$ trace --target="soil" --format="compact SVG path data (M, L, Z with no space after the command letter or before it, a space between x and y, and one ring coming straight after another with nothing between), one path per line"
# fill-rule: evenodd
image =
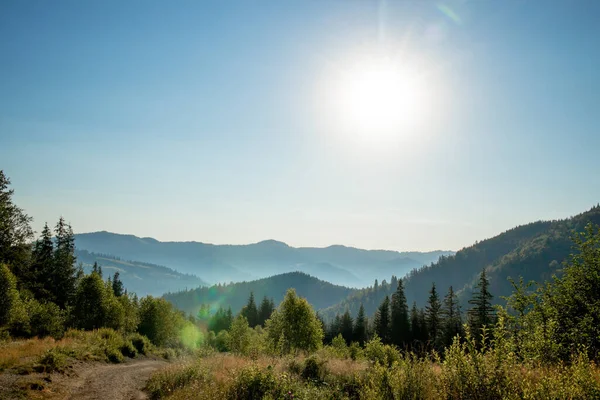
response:
M14 390L4 391L0 389L0 398L16 399L29 398L37 399L84 400L136 400L148 398L143 388L153 372L160 369L168 364L165 360L143 358L130 360L121 364L91 363L76 363L69 373L33 374L22 376L7 374L0 374L0 383L12 386Z

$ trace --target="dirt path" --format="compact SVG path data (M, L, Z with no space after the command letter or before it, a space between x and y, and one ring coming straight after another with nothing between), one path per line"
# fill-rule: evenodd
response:
M69 388L65 399L74 400L104 400L106 399L117 400L147 399L146 395L142 390L150 376L153 372L168 364L162 360L140 359L121 364L97 364L85 366L80 370L75 372L79 375L75 379L71 378L64 382Z

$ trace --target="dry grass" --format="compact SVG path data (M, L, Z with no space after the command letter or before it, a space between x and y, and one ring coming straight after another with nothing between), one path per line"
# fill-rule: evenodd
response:
M11 368L18 365L30 362L39 357L47 351L58 346L64 347L70 345L73 339L64 339L60 341L57 341L51 338L38 339L37 337L32 339L11 341L0 345L0 371Z

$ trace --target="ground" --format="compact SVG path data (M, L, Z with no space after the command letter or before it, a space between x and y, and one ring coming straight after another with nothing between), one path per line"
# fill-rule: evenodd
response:
M158 359L141 358L131 360L121 364L108 364L99 362L91 363L76 363L68 373L32 374L25 376L6 374L0 375L0 385L5 388L13 387L8 391L0 390L0 398L7 399L15 399L30 398L34 399L71 400L131 400L146 399L147 395L142 390L152 373L168 364L166 361Z

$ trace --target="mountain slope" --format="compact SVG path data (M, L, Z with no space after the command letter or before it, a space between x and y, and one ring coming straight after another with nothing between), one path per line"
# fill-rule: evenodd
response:
M340 301L356 290L332 284L300 272L292 272L252 281L233 283L226 285L215 285L211 287L204 287L173 293L167 293L163 297L172 303L178 308L188 313L196 314L202 304L208 304L212 308L225 307L231 307L233 312L237 313L246 303L252 291L258 304L264 296L273 299L276 305L280 304L288 288L294 288L299 296L306 297L309 303L316 309L328 307Z
M76 250L77 261L82 263L85 272L90 272L95 261L102 267L104 278L111 277L118 271L125 287L130 292L134 292L139 296L144 296L149 294L155 296L159 296L168 291L175 291L207 285L203 280L193 275L183 274L166 267L158 265L136 261L123 261L114 256L98 254L80 250Z
M453 254L446 251L438 251L423 253L413 252L407 253L379 250L365 250L342 246L331 246L324 248L295 248L274 240L270 240L248 245L217 245L194 242L161 242L151 238L141 238L131 235L124 235L105 232L76 234L76 248L96 253L113 254L121 258L139 260L168 266L181 272L194 274L209 282L226 282L257 279L293 271L302 271L337 284L353 287L365 287L376 279L382 279L393 274L401 276L413 269L437 260L440 255Z
M414 270L405 278L405 291L409 305L415 300L420 307L425 305L431 285L434 281L442 297L451 285L459 293L459 297L464 306L470 296L474 285L481 270L485 268L490 280L490 291L495 297L495 302L502 302L501 296L508 296L513 290L507 278L511 277L516 280L521 276L527 281L532 280L540 282L547 280L555 273L559 273L562 262L566 260L571 252L572 243L571 239L572 231L581 232L587 223L600 224L600 207L596 206L584 213L564 220L540 221L517 227L507 231L495 237L481 241L459 251L454 255L441 257L437 263ZM367 313L371 316L385 296L393 293L396 285L379 285L378 289L371 287L356 292L338 304L322 311L328 319L348 309L353 313L357 312L362 301Z

